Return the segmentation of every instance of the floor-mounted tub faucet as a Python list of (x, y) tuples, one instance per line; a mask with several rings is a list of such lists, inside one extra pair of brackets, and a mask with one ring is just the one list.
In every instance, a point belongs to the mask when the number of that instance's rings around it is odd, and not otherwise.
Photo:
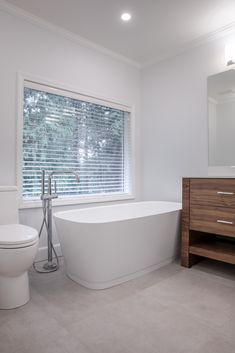
[[(46, 178), (45, 176), (46, 172), (45, 170), (42, 170), (41, 193), (41, 198), (43, 205), (43, 221), (39, 233), (39, 237), (45, 224), (47, 233), (48, 253), (48, 257), (47, 261), (43, 266), (43, 270), (38, 270), (34, 263), (34, 267), (37, 272), (51, 272), (56, 271), (59, 267), (59, 262), (58, 257), (54, 248), (52, 240), (52, 200), (58, 198), (56, 183), (56, 180), (54, 183), (54, 190), (52, 190), (52, 176), (57, 175), (69, 174), (74, 175), (78, 183), (81, 181), (77, 172), (69, 170), (54, 170), (48, 174), (48, 178), (47, 191), (45, 190)], [(53, 261), (53, 251), (56, 258), (56, 261)]]

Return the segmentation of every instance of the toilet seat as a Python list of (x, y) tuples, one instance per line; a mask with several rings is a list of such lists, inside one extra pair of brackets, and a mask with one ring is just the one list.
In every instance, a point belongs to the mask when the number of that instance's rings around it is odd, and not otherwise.
[(18, 224), (10, 224), (6, 225), (0, 225), (0, 249), (14, 249), (28, 247), (34, 245), (38, 240), (38, 232), (34, 229), (30, 227), (24, 225)]

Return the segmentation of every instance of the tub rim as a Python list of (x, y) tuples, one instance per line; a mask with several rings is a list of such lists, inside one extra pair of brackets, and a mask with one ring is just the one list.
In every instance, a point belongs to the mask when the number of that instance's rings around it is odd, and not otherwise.
[[(166, 201), (156, 201), (152, 200), (154, 201), (140, 201), (124, 203), (119, 204), (105, 205), (92, 207), (78, 208), (70, 210), (62, 211), (57, 212), (53, 214), (53, 217), (60, 220), (78, 224), (94, 225), (95, 224), (103, 224), (117, 222), (124, 222), (130, 221), (136, 219), (144, 218), (166, 214), (167, 214), (175, 212), (180, 212), (182, 209), (182, 203), (178, 202)], [(79, 212), (84, 213), (82, 212), (87, 212), (88, 210), (92, 212), (98, 209), (100, 210), (104, 210), (108, 208), (117, 208), (121, 206), (145, 204), (150, 204), (153, 203), (162, 204), (166, 205), (166, 204), (170, 205), (175, 206), (175, 208), (167, 210), (165, 210), (161, 212), (151, 212), (147, 215), (138, 216), (126, 218), (123, 218), (119, 217), (118, 219), (114, 219), (110, 218), (109, 220), (101, 221), (86, 221), (82, 220), (70, 219), (66, 218), (66, 215), (69, 214)]]

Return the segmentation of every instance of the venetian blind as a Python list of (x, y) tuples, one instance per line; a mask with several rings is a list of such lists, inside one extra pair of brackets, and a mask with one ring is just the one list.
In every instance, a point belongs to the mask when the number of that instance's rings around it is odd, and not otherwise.
[(23, 129), (23, 161), (22, 174), (23, 199), (38, 199), (41, 193), (41, 173), (43, 169), (48, 173), (53, 170), (70, 170), (77, 171), (80, 176), (79, 185), (72, 175), (55, 176), (57, 183), (57, 192), (59, 196), (68, 198), (82, 196), (109, 194), (122, 194), (130, 192), (130, 112), (109, 105), (102, 101), (96, 102), (88, 101), (86, 97), (77, 99), (69, 96), (67, 91), (65, 96), (62, 91), (56, 94), (52, 93), (45, 85), (36, 90), (29, 84), (25, 84), (24, 90)]

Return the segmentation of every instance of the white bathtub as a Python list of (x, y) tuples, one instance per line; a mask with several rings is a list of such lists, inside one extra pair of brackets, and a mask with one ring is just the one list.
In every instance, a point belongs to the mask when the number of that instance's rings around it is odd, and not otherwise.
[(95, 289), (104, 289), (137, 277), (141, 275), (154, 270), (170, 262), (175, 258), (179, 248), (179, 231), (181, 203), (150, 201), (89, 208), (56, 213), (54, 217), (65, 261), (67, 275), (76, 282), (88, 288)]

